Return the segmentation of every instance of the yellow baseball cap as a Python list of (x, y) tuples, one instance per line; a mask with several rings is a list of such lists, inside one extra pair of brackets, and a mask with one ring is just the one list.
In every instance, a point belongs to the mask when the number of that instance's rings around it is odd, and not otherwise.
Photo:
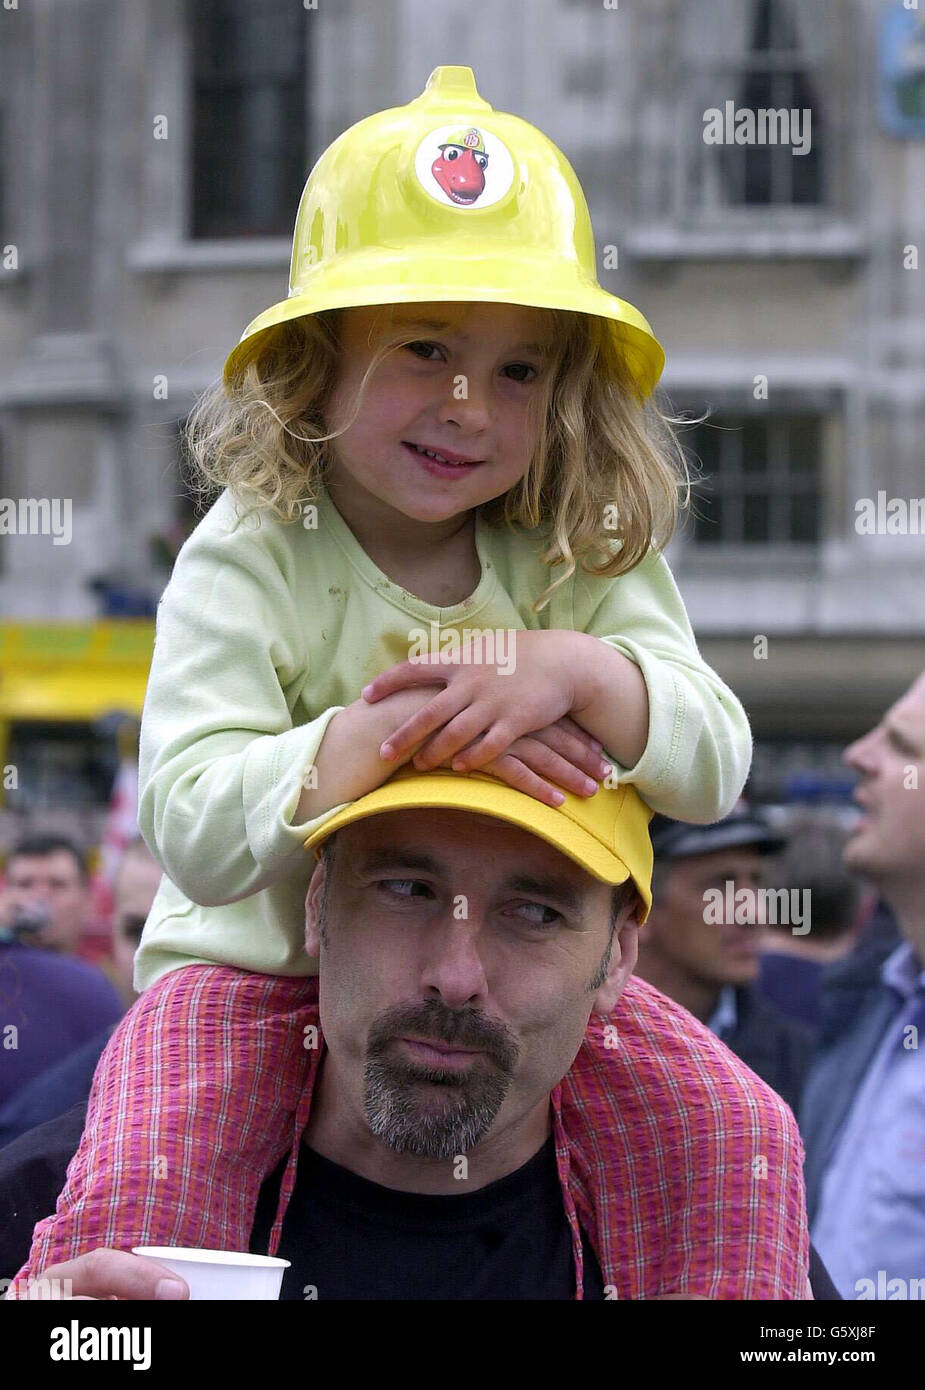
[(644, 921), (650, 909), (653, 853), (647, 826), (653, 812), (630, 784), (601, 788), (589, 799), (564, 791), (565, 801), (558, 807), (551, 807), (484, 772), (456, 772), (443, 768), (421, 773), (409, 762), (400, 768), (381, 786), (335, 813), (309, 836), (303, 844), (320, 855), (319, 846), (339, 828), (377, 814), (406, 809), (435, 808), (455, 809), (499, 818), (545, 840), (597, 878), (615, 886), (631, 878), (645, 905), (640, 920)]

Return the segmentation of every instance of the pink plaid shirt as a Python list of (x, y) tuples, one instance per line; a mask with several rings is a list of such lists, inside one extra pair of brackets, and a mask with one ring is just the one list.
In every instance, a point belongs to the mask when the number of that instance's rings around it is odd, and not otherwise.
[[(582, 1223), (598, 1258), (609, 1297), (634, 1300), (681, 1292), (716, 1299), (802, 1299), (806, 1296), (809, 1250), (799, 1132), (790, 1109), (690, 1013), (638, 978), (631, 978), (611, 1017), (592, 1016), (576, 1059), (550, 1095), (558, 1170), (572, 1236), (578, 1299), (583, 1297)], [(37, 1224), (29, 1260), (16, 1281), (98, 1245), (178, 1244), (247, 1250), (259, 1183), (289, 1153), (268, 1253), (276, 1253), (325, 1044), (320, 1031), (316, 978), (297, 980), (252, 975), (222, 967), (190, 967), (173, 973), (141, 996), (112, 1038), (96, 1074), (82, 1146), (69, 1168), (57, 1215)], [(303, 1047), (307, 1027), (317, 1028), (317, 1047)]]

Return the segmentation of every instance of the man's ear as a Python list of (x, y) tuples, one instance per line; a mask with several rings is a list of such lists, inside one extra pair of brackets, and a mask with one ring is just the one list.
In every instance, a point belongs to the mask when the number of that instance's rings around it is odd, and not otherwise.
[(612, 1012), (636, 964), (638, 953), (639, 923), (638, 919), (642, 906), (640, 899), (636, 897), (632, 902), (620, 910), (615, 927), (610, 961), (606, 978), (596, 993), (592, 1005), (592, 1012), (608, 1016)]
[(638, 944), (645, 946), (651, 938), (652, 932), (652, 920), (656, 910), (654, 903), (645, 922), (638, 925)]
[(319, 858), (310, 881), (305, 902), (305, 942), (307, 954), (315, 958), (320, 957), (320, 917), (322, 897), (326, 874), (326, 866), (323, 859)]

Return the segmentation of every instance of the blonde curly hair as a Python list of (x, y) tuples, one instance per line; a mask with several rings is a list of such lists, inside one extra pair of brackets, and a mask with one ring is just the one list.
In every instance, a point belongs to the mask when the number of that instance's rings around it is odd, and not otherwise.
[[(532, 401), (538, 444), (524, 477), (502, 496), (481, 505), (482, 516), (492, 526), (541, 531), (547, 544), (541, 562), (564, 571), (532, 604), (539, 612), (579, 565), (590, 574), (613, 577), (629, 572), (653, 549), (662, 550), (676, 530), (680, 508), (690, 505), (690, 472), (674, 426), (698, 422), (665, 413), (651, 398), (643, 400), (607, 321), (580, 313), (544, 309), (556, 355)], [(203, 496), (224, 487), (245, 510), (267, 509), (284, 521), (296, 521), (322, 489), (331, 442), (355, 420), (367, 381), (386, 354), (421, 338), (420, 331), (381, 343), (366, 371), (350, 419), (333, 434), (326, 432), (325, 413), (336, 381), (339, 358), (338, 324), (344, 309), (293, 319), (264, 332), (243, 346), (230, 383), (216, 382), (200, 397), (186, 421), (185, 435), (193, 489)]]

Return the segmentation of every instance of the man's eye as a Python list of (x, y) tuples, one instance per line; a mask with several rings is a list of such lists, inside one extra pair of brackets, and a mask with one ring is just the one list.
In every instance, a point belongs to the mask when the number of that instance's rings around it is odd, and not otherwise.
[[(518, 915), (525, 914), (535, 914), (533, 917), (523, 915), (522, 919), (530, 925), (540, 927), (548, 927), (556, 925), (560, 919), (559, 913), (543, 904), (537, 903), (522, 903), (517, 906)], [(542, 918), (540, 914), (547, 914)]]
[(377, 885), (388, 893), (393, 893), (402, 897), (421, 896), (420, 892), (415, 894), (415, 889), (422, 890), (425, 894), (430, 892), (428, 885), (418, 880), (384, 880)]

